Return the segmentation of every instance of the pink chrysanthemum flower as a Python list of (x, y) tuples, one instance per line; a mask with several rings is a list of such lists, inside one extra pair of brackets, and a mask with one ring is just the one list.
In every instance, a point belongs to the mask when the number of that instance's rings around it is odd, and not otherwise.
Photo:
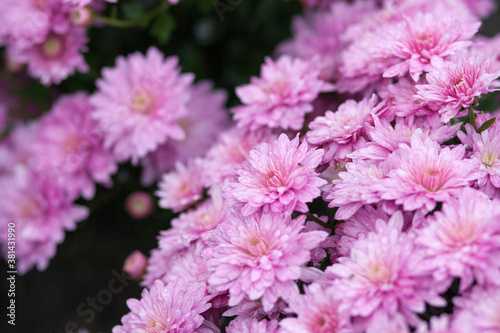
[(61, 185), (72, 197), (76, 197), (80, 194), (87, 199), (91, 199), (95, 192), (95, 182), (107, 185), (111, 184), (110, 176), (117, 170), (116, 163), (111, 153), (102, 147), (102, 133), (97, 126), (97, 122), (89, 117), (92, 109), (89, 103), (87, 94), (82, 93), (66, 96), (57, 101), (50, 113), (43, 117), (40, 123), (36, 142), (34, 144), (36, 149), (43, 151), (43, 154), (36, 154), (35, 161), (42, 169), (53, 171)]
[(297, 314), (297, 318), (287, 317), (280, 321), (281, 333), (289, 332), (296, 333), (328, 333), (332, 332), (341, 333), (345, 333), (352, 332), (350, 325), (349, 315), (345, 311), (340, 311), (339, 307), (340, 302), (332, 297), (335, 292), (332, 288), (325, 290), (318, 284), (313, 284), (305, 288), (305, 293), (290, 301), (288, 311)]
[(0, 237), (2, 241), (2, 251), (7, 254), (7, 233), (9, 223), (15, 223), (16, 247), (16, 263), (18, 271), (23, 275), (35, 265), (41, 272), (47, 268), (49, 261), (55, 254), (57, 245), (63, 241), (65, 236), (65, 230), (74, 230), (77, 222), (86, 218), (88, 214), (87, 208), (79, 206), (73, 204), (72, 200), (54, 178), (50, 177), (50, 172), (38, 173), (21, 165), (13, 169), (13, 174), (1, 177), (0, 182)]
[(35, 150), (33, 142), (37, 142), (37, 135), (40, 123), (38, 122), (33, 122), (21, 125), (14, 128), (5, 139), (0, 142), (0, 174), (11, 173), (15, 166), (20, 165), (26, 166), (34, 170), (38, 170), (38, 167), (34, 161), (38, 155), (43, 151)]
[[(160, 279), (165, 282), (171, 282), (184, 279), (190, 282), (206, 282), (207, 263), (207, 259), (202, 256), (201, 253), (206, 247), (201, 242), (197, 242), (184, 249), (179, 251), (168, 257), (167, 264)], [(207, 293), (210, 293), (212, 288), (208, 287)]]
[(491, 198), (496, 197), (500, 190), (500, 137), (491, 129), (483, 131), (481, 134), (477, 133), (470, 124), (466, 124), (467, 136), (463, 132), (459, 132), (458, 135), (462, 142), (472, 148), (472, 155), (470, 158), (475, 168), (479, 171), (476, 182), (477, 187)]
[(428, 326), (427, 323), (420, 323), (415, 332), (420, 333), (460, 333), (460, 332), (451, 328), (450, 322), (450, 318), (447, 314), (443, 314), (438, 317), (430, 317), (430, 321)]
[[(312, 61), (317, 64), (321, 70), (320, 78), (327, 80), (331, 79), (336, 75), (340, 52), (343, 46), (340, 40), (340, 36), (349, 25), (362, 19), (368, 13), (374, 10), (372, 3), (359, 3), (361, 2), (348, 3), (329, 0), (319, 0), (325, 2), (330, 2), (329, 6), (325, 7), (325, 10), (317, 11), (310, 11), (303, 15), (294, 18), (292, 28), (294, 34), (293, 39), (286, 41), (278, 46), (278, 53), (284, 54)], [(307, 0), (309, 3), (313, 1)]]
[(412, 238), (408, 234), (402, 233), (403, 221), (402, 212), (397, 212), (388, 223), (380, 220), (376, 222), (376, 232), (371, 232), (366, 235), (360, 235), (359, 240), (353, 244), (350, 258), (338, 258), (339, 262), (326, 270), (338, 278), (333, 283), (334, 297), (342, 302), (339, 309), (348, 311), (361, 331), (370, 326), (377, 317), (381, 315), (391, 318), (397, 316), (403, 316), (410, 325), (418, 324), (416, 313), (421, 313), (425, 311), (426, 303), (436, 306), (443, 306), (447, 303), (438, 296), (447, 285), (435, 283), (421, 255), (417, 250)]
[(380, 207), (375, 208), (371, 205), (366, 205), (357, 211), (354, 215), (350, 217), (343, 223), (342, 223), (335, 228), (335, 236), (334, 236), (337, 253), (336, 253), (338, 257), (349, 256), (352, 246), (359, 238), (363, 234), (365, 235), (369, 232), (376, 231), (376, 221), (381, 220), (386, 222), (389, 220), (389, 216)]
[(460, 278), (460, 291), (466, 290), (475, 281), (480, 285), (491, 284), (500, 286), (500, 264), (497, 259), (500, 254), (500, 201), (489, 201), (483, 193), (469, 188), (464, 188), (457, 199), (452, 199), (443, 205), (442, 210), (429, 217), (428, 225), (418, 232), (416, 242), (425, 250), (425, 254), (428, 259), (428, 265), (434, 269), (434, 275), (437, 280), (446, 278), (450, 280), (455, 277)]
[(461, 123), (458, 123), (452, 126), (444, 125), (440, 122), (438, 117), (416, 118), (411, 119), (398, 117), (392, 122), (387, 120), (374, 117), (374, 127), (370, 124), (365, 124), (365, 134), (369, 140), (364, 147), (348, 155), (348, 157), (353, 159), (360, 158), (379, 160), (385, 160), (388, 156), (399, 148), (400, 144), (410, 145), (411, 139), (415, 132), (419, 131), (419, 135), (425, 137), (427, 136), (437, 142), (442, 143), (455, 137)]
[(478, 98), (482, 95), (497, 90), (494, 86), (494, 80), (500, 76), (500, 71), (493, 73), (489, 73), (489, 61), (485, 60), (480, 56), (476, 57), (462, 55), (453, 61), (448, 63), (446, 67), (434, 70), (427, 74), (426, 77), (428, 84), (417, 85), (418, 95), (421, 99), (428, 101), (436, 101), (444, 104), (440, 111), (442, 122), (448, 122), (452, 117), (464, 115), (458, 111), (462, 108), (466, 108), (473, 105)]
[(187, 115), (187, 103), (190, 98), (190, 85), (194, 76), (190, 74), (181, 74), (175, 56), (165, 59), (160, 51), (153, 47), (148, 50), (145, 56), (139, 53), (135, 53), (126, 58), (118, 57), (116, 67), (112, 68), (105, 68), (102, 72), (103, 78), (96, 81), (98, 90), (91, 98), (91, 103), (94, 107), (93, 116), (99, 123), (105, 134), (105, 146), (112, 149), (117, 159), (121, 161), (131, 157), (134, 164), (148, 153), (154, 150), (169, 139), (178, 140), (184, 140), (187, 135), (178, 121)]
[(418, 131), (411, 137), (411, 146), (403, 145), (396, 151), (384, 162), (386, 167), (390, 169), (384, 180), (380, 182), (378, 187), (381, 198), (387, 200), (395, 200), (395, 204), (402, 205), (404, 210), (409, 211), (420, 210), (428, 212), (434, 209), (437, 202), (445, 202), (458, 193), (461, 188), (469, 185), (471, 180), (475, 179), (475, 173), (472, 164), (463, 160), (465, 152), (465, 147), (461, 145), (451, 149), (447, 147), (441, 149), (439, 144), (430, 138), (423, 138)]
[(472, 332), (479, 333), (495, 333), (500, 331), (500, 288), (496, 286), (485, 287), (475, 286), (471, 292), (459, 298), (454, 298), (453, 301), (455, 308), (452, 324), (452, 328), (458, 333), (468, 333)]
[(85, 28), (79, 27), (73, 27), (63, 34), (52, 32), (47, 35), (46, 39), (41, 42), (24, 49), (9, 49), (9, 56), (12, 61), (19, 63), (27, 64), (30, 75), (40, 79), (43, 84), (48, 85), (55, 83), (58, 84), (63, 80), (76, 71), (83, 72), (89, 71), (82, 52), (87, 51), (86, 43), (88, 41)]
[(378, 163), (367, 160), (355, 160), (345, 165), (346, 171), (338, 174), (339, 179), (333, 179), (332, 184), (325, 187), (323, 197), (325, 201), (329, 202), (329, 207), (338, 207), (335, 218), (339, 220), (344, 220), (350, 218), (360, 208), (366, 204), (378, 203), (381, 199), (377, 187), (385, 173)]
[(497, 6), (496, 2), (493, 0), (462, 0), (460, 1), (464, 2), (472, 14), (476, 15), (481, 18), (485, 18), (493, 14)]
[(202, 160), (198, 159), (190, 160), (187, 165), (180, 163), (176, 163), (176, 170), (170, 173), (164, 175), (159, 185), (159, 190), (155, 193), (160, 199), (159, 206), (166, 209), (170, 209), (176, 212), (182, 211), (202, 198), (203, 193), (204, 179), (202, 169)]
[(398, 62), (386, 70), (382, 75), (385, 77), (403, 76), (407, 71), (415, 82), (423, 72), (430, 72), (432, 69), (441, 67), (446, 59), (458, 50), (464, 49), (473, 43), (469, 40), (477, 31), (481, 22), (466, 23), (458, 20), (456, 16), (449, 13), (440, 16), (441, 13), (424, 13), (419, 12), (411, 18), (403, 17), (403, 21), (390, 29), (383, 30), (385, 33), (386, 43), (380, 44), (381, 49), (379, 54), (375, 53), (374, 57), (391, 58), (395, 58), (399, 60)]
[(323, 155), (323, 149), (309, 149), (307, 142), (302, 142), (299, 146), (299, 136), (290, 141), (285, 134), (281, 134), (278, 140), (268, 143), (263, 143), (253, 149), (250, 153), (250, 157), (242, 165), (242, 169), (238, 170), (239, 177), (238, 182), (228, 184), (225, 189), (225, 197), (243, 204), (242, 213), (244, 217), (254, 213), (265, 206), (274, 212), (283, 212), (290, 213), (294, 211), (307, 212), (308, 208), (306, 204), (321, 194), (320, 187), (326, 184), (326, 180), (320, 178), (315, 169), (319, 164)]
[(364, 128), (366, 124), (373, 121), (372, 115), (376, 113), (377, 96), (373, 95), (370, 99), (364, 99), (359, 103), (353, 100), (349, 100), (342, 104), (335, 113), (330, 111), (326, 112), (325, 116), (316, 117), (309, 125), (310, 130), (306, 134), (306, 138), (309, 143), (324, 148), (325, 152), (322, 161), (327, 163), (333, 160), (338, 160), (345, 159), (347, 154), (364, 146), (366, 141), (364, 135)]
[(433, 101), (424, 101), (421, 97), (417, 95), (418, 91), (415, 84), (426, 84), (427, 82), (422, 76), (416, 83), (409, 78), (403, 77), (393, 84), (388, 84), (386, 88), (379, 91), (379, 95), (383, 98), (390, 99), (391, 108), (397, 117), (408, 117), (412, 119), (415, 117), (427, 117), (437, 115), (437, 113), (441, 107), (441, 103)]
[(279, 58), (276, 62), (268, 58), (261, 69), (261, 78), (253, 77), (250, 84), (242, 86), (236, 88), (236, 93), (244, 105), (234, 108), (234, 117), (238, 122), (238, 126), (252, 130), (264, 127), (300, 130), (303, 125), (305, 114), (313, 111), (312, 103), (321, 92), (332, 91), (332, 86), (318, 78), (319, 70), (310, 63), (300, 59), (293, 59), (286, 55)]
[[(145, 289), (142, 293), (141, 300), (133, 299), (128, 299), (127, 304), (131, 312), (122, 317), (122, 325), (113, 327), (112, 333), (126, 333), (149, 332), (153, 333), (168, 332), (210, 332), (206, 327), (207, 323), (201, 314), (211, 307), (210, 301), (211, 297), (205, 295), (205, 284), (201, 283), (189, 283), (182, 279), (165, 285), (162, 281), (156, 281), (150, 291)], [(214, 328), (213, 332), (218, 331)]]
[(241, 164), (247, 159), (252, 148), (264, 142), (269, 142), (277, 138), (267, 128), (256, 131), (243, 131), (237, 128), (233, 128), (220, 134), (217, 143), (212, 146), (208, 151), (206, 155), (206, 162), (205, 166), (207, 171), (207, 175), (210, 179), (210, 184), (222, 184), (233, 181), (237, 170), (241, 169)]
[(247, 317), (238, 317), (233, 320), (229, 324), (226, 329), (226, 333), (274, 333), (278, 332), (278, 322), (275, 320), (271, 320), (271, 321), (264, 319), (260, 321), (255, 318)]
[(43, 42), (49, 33), (53, 24), (53, 17), (55, 13), (56, 1), (52, 0), (33, 1), (4, 0), (0, 2), (0, 22), (3, 22), (0, 26), (0, 43), (7, 44), (17, 49), (23, 49), (37, 43)]
[(301, 232), (305, 221), (304, 217), (293, 220), (280, 214), (255, 214), (246, 218), (234, 215), (230, 216), (227, 221), (221, 224), (209, 234), (207, 242), (210, 247), (201, 254), (208, 258), (209, 285), (219, 292), (229, 291), (229, 305), (233, 306), (238, 304), (246, 297), (254, 301), (260, 299), (266, 312), (272, 309), (279, 297), (287, 299), (299, 293), (295, 280), (300, 279), (302, 274), (309, 269), (304, 266), (310, 259), (310, 250), (316, 247), (329, 234), (321, 231)]
[(171, 221), (172, 227), (178, 229), (183, 242), (187, 246), (192, 242), (201, 238), (203, 241), (209, 231), (214, 229), (226, 219), (227, 211), (227, 203), (223, 200), (221, 191), (219, 187), (214, 186), (212, 189), (212, 197), (206, 201), (200, 204), (194, 209), (182, 214), (177, 218)]
[(178, 141), (168, 141), (160, 146), (154, 151), (146, 156), (141, 162), (143, 168), (143, 172), (141, 176), (141, 183), (150, 185), (165, 173), (171, 171), (174, 167), (177, 161), (185, 163), (191, 158), (200, 157), (214, 144), (218, 135), (228, 126), (227, 112), (224, 107), (228, 95), (223, 90), (212, 90), (212, 84), (208, 81), (203, 81), (195, 84), (190, 88), (192, 97), (187, 104), (188, 114), (177, 121), (185, 132), (185, 139)]

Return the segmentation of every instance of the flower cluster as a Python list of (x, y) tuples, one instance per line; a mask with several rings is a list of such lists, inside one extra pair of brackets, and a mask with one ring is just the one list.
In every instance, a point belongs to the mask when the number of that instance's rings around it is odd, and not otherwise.
[[(89, 213), (73, 203), (78, 197), (93, 198), (96, 184), (110, 186), (118, 163), (130, 160), (133, 166), (143, 165), (142, 184), (157, 184), (158, 206), (174, 214), (166, 229), (158, 232), (158, 247), (152, 250), (146, 264), (142, 254), (135, 253), (127, 260), (126, 269), (145, 286), (141, 299), (127, 301), (130, 311), (112, 332), (220, 332), (222, 325), (227, 332), (491, 332), (500, 330), (500, 200), (500, 128), (495, 115), (482, 111), (484, 99), (498, 107), (494, 97), (500, 75), (498, 38), (475, 37), (482, 19), (494, 8), (492, 1), (438, 1), (416, 0), (380, 1), (303, 1), (306, 13), (293, 21), (293, 37), (278, 46), (276, 59), (266, 58), (259, 76), (234, 90), (242, 104), (231, 109), (235, 122), (229, 123), (224, 106), (227, 93), (212, 90), (211, 82), (194, 82), (194, 74), (182, 73), (176, 57), (165, 57), (157, 48), (118, 57), (114, 67), (104, 68), (93, 95), (82, 93), (62, 97), (42, 119), (14, 129), (0, 145), (0, 207), (1, 226), (15, 219), (21, 228), (18, 254), (22, 273), (34, 266), (44, 270), (65, 234)], [(79, 54), (85, 37), (73, 35), (82, 28), (64, 21), (71, 6), (89, 5), (89, 1), (65, 1), (63, 6), (53, 6), (51, 0), (31, 2), (6, 0), (5, 15), (0, 4), (0, 19), (25, 20), (19, 12), (42, 13), (37, 31), (0, 29), (0, 41), (8, 46), (12, 59), (30, 64), (31, 72), (47, 82), (57, 82), (78, 66), (68, 54)], [(135, 218), (144, 218), (151, 208), (149, 194), (135, 193), (126, 207)], [(53, 74), (48, 65), (66, 69)], [(34, 144), (26, 144), (20, 137), (33, 139)]]

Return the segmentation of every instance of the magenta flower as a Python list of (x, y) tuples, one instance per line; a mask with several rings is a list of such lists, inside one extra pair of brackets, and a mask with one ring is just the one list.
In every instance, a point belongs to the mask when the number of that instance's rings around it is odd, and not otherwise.
[[(212, 297), (205, 295), (205, 284), (201, 283), (188, 283), (182, 279), (175, 282), (171, 282), (165, 285), (162, 281), (156, 281), (150, 291), (143, 290), (140, 300), (134, 299), (128, 299), (127, 304), (131, 312), (122, 317), (122, 325), (113, 327), (112, 333), (125, 333), (148, 332), (154, 333), (167, 332), (209, 332), (205, 326), (210, 324), (200, 315), (211, 307), (209, 302)], [(214, 329), (213, 333), (218, 331), (212, 323)]]
[(89, 210), (85, 207), (74, 205), (71, 199), (49, 172), (39, 173), (20, 165), (13, 168), (13, 174), (0, 177), (0, 238), (2, 242), (2, 251), (7, 255), (7, 239), (9, 223), (15, 223), (16, 247), (16, 263), (18, 271), (23, 275), (35, 265), (40, 272), (46, 269), (51, 258), (55, 255), (57, 245), (65, 239), (65, 230), (75, 230), (77, 222), (86, 218)]
[(62, 187), (73, 197), (77, 197), (81, 194), (85, 199), (91, 199), (95, 193), (95, 182), (105, 185), (111, 185), (111, 175), (116, 172), (117, 166), (112, 154), (103, 147), (103, 134), (97, 126), (97, 122), (89, 117), (92, 109), (86, 94), (78, 92), (78, 94), (62, 97), (53, 107), (50, 113), (46, 115), (41, 119), (37, 133), (37, 139), (34, 143), (34, 150), (44, 151), (35, 155), (35, 162), (41, 169), (54, 171)]
[(338, 278), (333, 283), (334, 297), (341, 302), (339, 309), (348, 311), (355, 321), (361, 326), (360, 330), (365, 329), (371, 325), (377, 317), (381, 315), (390, 318), (402, 315), (411, 326), (419, 322), (415, 314), (424, 312), (426, 303), (436, 306), (443, 306), (447, 303), (438, 296), (448, 286), (434, 282), (422, 256), (417, 250), (412, 238), (408, 234), (402, 233), (403, 221), (402, 212), (397, 212), (388, 223), (381, 220), (376, 221), (376, 232), (370, 232), (365, 235), (360, 235), (358, 240), (352, 246), (350, 258), (338, 258), (339, 262), (326, 270)]
[(218, 292), (229, 291), (229, 305), (233, 306), (238, 304), (246, 297), (253, 301), (260, 299), (266, 313), (272, 309), (279, 297), (286, 300), (299, 293), (295, 280), (300, 279), (303, 271), (307, 271), (305, 265), (310, 259), (310, 250), (317, 247), (320, 242), (326, 238), (327, 233), (321, 231), (301, 232), (305, 221), (304, 217), (293, 220), (280, 214), (255, 214), (246, 218), (232, 215), (207, 236), (207, 242), (210, 248), (201, 253), (208, 259), (207, 265), (209, 274), (208, 283)]
[(155, 193), (160, 199), (159, 206), (166, 209), (170, 209), (176, 212), (182, 211), (202, 198), (204, 182), (204, 178), (202, 172), (202, 160), (198, 159), (190, 160), (187, 165), (178, 162), (174, 171), (164, 175), (159, 185), (159, 190)]
[(345, 159), (347, 154), (364, 146), (366, 141), (364, 135), (364, 128), (367, 123), (373, 122), (372, 114), (376, 113), (377, 96), (373, 95), (370, 99), (364, 99), (358, 103), (353, 100), (349, 100), (339, 106), (338, 111), (335, 112), (327, 111), (325, 116), (316, 117), (309, 125), (310, 130), (306, 134), (306, 138), (309, 143), (324, 148), (325, 152), (323, 158), (323, 162), (327, 163), (333, 160), (338, 160)]
[(190, 96), (190, 85), (194, 76), (190, 74), (181, 74), (175, 57), (164, 59), (163, 54), (155, 48), (150, 48), (144, 57), (141, 53), (135, 53), (126, 58), (118, 57), (116, 67), (112, 68), (105, 68), (102, 72), (103, 78), (96, 81), (98, 90), (91, 98), (91, 103), (95, 108), (92, 115), (99, 123), (100, 128), (104, 131), (104, 143), (106, 148), (111, 148), (117, 159), (122, 161), (131, 157), (134, 164), (148, 153), (154, 150), (169, 139), (178, 140), (184, 140), (187, 135), (178, 121), (187, 115), (187, 106)]
[(243, 204), (242, 213), (244, 217), (252, 214), (265, 206), (274, 212), (283, 212), (290, 213), (294, 211), (307, 212), (308, 208), (306, 204), (320, 195), (320, 187), (326, 184), (326, 180), (320, 178), (315, 169), (319, 164), (323, 155), (323, 149), (309, 149), (307, 142), (302, 142), (299, 146), (299, 139), (297, 135), (291, 142), (285, 134), (281, 134), (278, 140), (269, 143), (262, 143), (250, 151), (250, 157), (242, 165), (242, 169), (238, 170), (239, 177), (237, 183), (230, 183), (225, 188), (225, 197)]
[(429, 138), (424, 138), (417, 132), (411, 137), (411, 146), (403, 145), (396, 151), (384, 162), (387, 168), (391, 169), (384, 180), (379, 183), (378, 187), (381, 198), (387, 200), (395, 200), (396, 205), (403, 205), (403, 209), (407, 211), (420, 210), (428, 212), (434, 209), (437, 202), (445, 202), (458, 193), (461, 188), (469, 185), (471, 180), (475, 179), (475, 173), (472, 164), (464, 160), (465, 146), (457, 146), (451, 149), (447, 147), (441, 149), (438, 143)]
[(497, 90), (494, 86), (494, 80), (500, 76), (500, 71), (493, 73), (489, 73), (489, 61), (482, 59), (482, 56), (477, 57), (461, 55), (453, 61), (448, 63), (447, 67), (433, 70), (425, 76), (429, 84), (417, 85), (418, 95), (421, 99), (428, 101), (435, 101), (443, 103), (443, 106), (439, 112), (443, 122), (448, 122), (452, 117), (464, 115), (458, 111), (462, 108), (466, 108), (474, 104), (476, 100), (482, 95)]
[(296, 333), (328, 333), (332, 332), (341, 333), (345, 333), (352, 332), (352, 328), (350, 325), (350, 319), (347, 312), (339, 310), (340, 302), (334, 298), (335, 289), (330, 288), (325, 290), (318, 284), (313, 284), (305, 288), (305, 293), (290, 301), (288, 311), (297, 314), (297, 318), (287, 317), (280, 321), (281, 333), (289, 332)]
[(88, 71), (88, 67), (83, 56), (82, 52), (87, 51), (86, 43), (88, 41), (85, 28), (75, 26), (64, 33), (51, 32), (47, 35), (46, 39), (29, 47), (22, 49), (9, 49), (9, 56), (11, 61), (28, 65), (28, 69), (31, 76), (39, 78), (43, 84), (48, 85), (53, 84), (58, 84), (63, 80), (76, 71), (83, 72)]
[(247, 128), (253, 130), (264, 127), (300, 130), (303, 125), (305, 114), (313, 111), (312, 103), (321, 92), (332, 91), (332, 86), (318, 78), (320, 73), (312, 64), (300, 59), (293, 59), (288, 56), (282, 56), (275, 62), (267, 57), (266, 62), (261, 69), (261, 78), (253, 77), (250, 84), (242, 86), (236, 88), (236, 93), (244, 105), (233, 109), (239, 127)]
[(425, 254), (428, 259), (428, 265), (435, 270), (434, 275), (437, 279), (451, 279), (455, 277), (460, 278), (460, 291), (466, 290), (475, 280), (477, 284), (482, 285), (490, 284), (500, 286), (500, 264), (497, 259), (500, 254), (500, 201), (489, 201), (483, 193), (469, 188), (464, 188), (458, 198), (454, 198), (444, 204), (441, 211), (430, 217), (427, 226), (418, 232), (416, 243), (425, 249)]

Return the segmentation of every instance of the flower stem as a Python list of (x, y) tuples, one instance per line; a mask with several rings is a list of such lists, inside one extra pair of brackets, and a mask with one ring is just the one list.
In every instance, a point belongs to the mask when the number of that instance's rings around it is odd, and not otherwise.
[(476, 131), (476, 124), (475, 113), (472, 105), (470, 105), (468, 109), (468, 113), (470, 121), (470, 123)]
[(116, 9), (113, 11), (111, 17), (107, 17), (99, 15), (94, 15), (95, 19), (104, 23), (109, 26), (120, 28), (138, 27), (139, 26), (145, 27), (149, 24), (151, 20), (160, 14), (167, 9), (170, 5), (169, 0), (162, 0), (159, 5), (155, 7), (148, 12), (141, 18), (137, 20), (122, 20), (117, 18), (117, 14)]
[(307, 219), (314, 222), (325, 228), (330, 229), (331, 229), (330, 225), (328, 223), (324, 222), (309, 212), (306, 213)]

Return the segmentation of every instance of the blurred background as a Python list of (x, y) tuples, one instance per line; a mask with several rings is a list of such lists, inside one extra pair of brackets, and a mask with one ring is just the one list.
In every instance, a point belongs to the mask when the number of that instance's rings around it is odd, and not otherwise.
[[(116, 56), (144, 50), (154, 44), (167, 55), (178, 55), (184, 72), (194, 72), (197, 80), (208, 79), (214, 81), (215, 87), (225, 89), (229, 94), (228, 107), (238, 104), (233, 88), (249, 81), (251, 75), (257, 75), (265, 57), (271, 54), (278, 43), (291, 35), (290, 24), (293, 16), (301, 12), (299, 1), (267, 0), (181, 0), (179, 5), (172, 7), (152, 21), (148, 27), (121, 28), (105, 27), (91, 29), (89, 49), (85, 57), (91, 69), (90, 73), (74, 75), (55, 87), (48, 88), (21, 73), (13, 73), (0, 69), (0, 87), (7, 89), (9, 95), (21, 99), (16, 111), (21, 119), (35, 118), (49, 109), (55, 99), (61, 94), (83, 90), (92, 92), (95, 88), (94, 83), (103, 67), (114, 65)], [(144, 188), (139, 184), (140, 168), (123, 164), (113, 178), (115, 186), (110, 189), (99, 187), (95, 198), (88, 202), (81, 198), (77, 203), (90, 207), (91, 213), (88, 219), (79, 223), (76, 230), (68, 234), (45, 272), (33, 270), (16, 279), (16, 332), (66, 332), (66, 327), (84, 328), (91, 332), (110, 332), (112, 327), (120, 323), (121, 317), (129, 311), (125, 301), (130, 298), (139, 298), (142, 290), (137, 281), (127, 281), (122, 291), (112, 295), (109, 304), (96, 308), (92, 319), (90, 314), (82, 316), (77, 313), (77, 308), (84, 302), (84, 311), (92, 308), (87, 304), (103, 290), (109, 290), (109, 282), (121, 274), (124, 261), (131, 252), (139, 250), (146, 255), (157, 246), (156, 237), (160, 230), (168, 229), (172, 214), (156, 207), (155, 186)], [(125, 210), (125, 201), (128, 195), (136, 191), (145, 191), (152, 196), (155, 207), (150, 215), (143, 219), (134, 219)], [(119, 0), (119, 17), (132, 20), (138, 19), (155, 4), (155, 0)], [(498, 11), (482, 25), (481, 34), (491, 36), (500, 30), (500, 13)], [(236, 4), (222, 14), (213, 7), (218, 2)], [(7, 326), (5, 318), (0, 322), (0, 332), (11, 332), (13, 327)], [(4, 279), (2, 297), (2, 308), (7, 307), (6, 298), (7, 283)], [(1, 260), (0, 269), (4, 272), (8, 271), (5, 262)], [(120, 283), (115, 281), (115, 287), (120, 287)]]

